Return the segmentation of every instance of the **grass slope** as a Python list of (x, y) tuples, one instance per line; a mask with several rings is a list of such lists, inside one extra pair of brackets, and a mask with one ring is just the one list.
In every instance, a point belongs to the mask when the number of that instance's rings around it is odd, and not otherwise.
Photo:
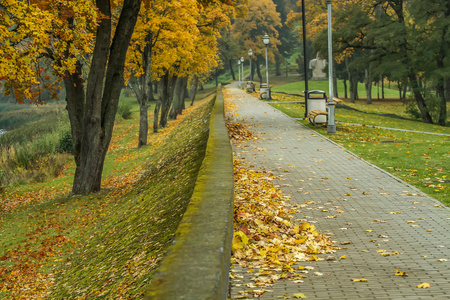
[(136, 149), (138, 130), (138, 108), (134, 99), (123, 99), (133, 104), (132, 119), (119, 121), (115, 127), (114, 134), (105, 164), (102, 192), (83, 196), (67, 197), (74, 170), (73, 162), (68, 164), (59, 177), (49, 181), (22, 186), (7, 187), (0, 197), (2, 208), (0, 215), (0, 298), (12, 298), (99, 299), (103, 298), (128, 299), (139, 298), (145, 291), (154, 271), (172, 240), (174, 233), (190, 199), (206, 146), (209, 116), (212, 106), (212, 96), (186, 109), (183, 115), (156, 134), (149, 135), (149, 146)]

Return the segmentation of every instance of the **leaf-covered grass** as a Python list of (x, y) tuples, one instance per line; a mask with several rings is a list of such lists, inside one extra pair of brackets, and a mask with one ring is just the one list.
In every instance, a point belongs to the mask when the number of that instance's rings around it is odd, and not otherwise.
[(113, 139), (105, 163), (102, 192), (68, 198), (74, 171), (73, 161), (68, 163), (58, 178), (41, 183), (6, 188), (0, 195), (2, 210), (0, 214), (0, 297), (29, 299), (49, 297), (55, 299), (139, 298), (146, 289), (154, 271), (169, 245), (189, 201), (204, 154), (207, 138), (209, 114), (212, 102), (211, 97), (185, 110), (183, 115), (156, 134), (150, 134), (148, 146), (137, 149), (138, 121), (139, 115), (137, 107), (133, 102), (131, 119), (118, 121), (115, 127)]
[[(274, 92), (281, 92), (293, 94), (302, 94), (305, 89), (305, 85), (304, 81), (300, 81), (296, 82), (274, 87), (272, 90)], [(320, 90), (325, 91), (328, 96), (329, 86), (328, 81), (308, 81), (308, 88), (310, 91), (315, 90)], [(399, 98), (399, 92), (392, 87), (392, 88), (385, 87), (385, 98)], [(345, 93), (344, 89), (344, 85), (342, 80), (338, 80), (338, 94), (339, 98), (344, 98)], [(372, 96), (374, 100), (379, 96), (381, 98), (381, 86), (378, 90), (378, 86), (372, 85)], [(366, 91), (363, 84), (358, 84), (358, 93), (359, 97), (364, 98), (366, 97)], [(347, 88), (349, 88), (349, 83), (347, 80)], [(348, 97), (350, 97), (349, 92), (348, 93)]]
[[(337, 134), (328, 135), (326, 127), (322, 126), (315, 127), (302, 120), (302, 123), (314, 129), (363, 158), (418, 188), (429, 195), (441, 201), (446, 205), (450, 205), (450, 177), (449, 173), (450, 149), (450, 137), (446, 136), (375, 128), (373, 126), (411, 130), (437, 133), (450, 134), (450, 127), (444, 127), (411, 120), (406, 120), (373, 114), (363, 113), (337, 107), (335, 118), (337, 122), (360, 124), (365, 126), (351, 126), (337, 123)], [(373, 105), (369, 105), (359, 102), (355, 105), (345, 103), (365, 112), (371, 112), (381, 114), (396, 114), (400, 115), (403, 107), (400, 102), (391, 101)], [(280, 103), (272, 103), (274, 107), (295, 118), (304, 119), (304, 105), (293, 103), (281, 103), (284, 101), (298, 101), (303, 98), (283, 95), (276, 95)]]

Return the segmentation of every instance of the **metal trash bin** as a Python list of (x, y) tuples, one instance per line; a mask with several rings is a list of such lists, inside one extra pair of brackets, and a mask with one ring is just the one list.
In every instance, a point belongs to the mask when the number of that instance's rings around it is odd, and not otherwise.
[(260, 98), (263, 99), (267, 99), (267, 96), (268, 88), (266, 83), (261, 83), (260, 86)]
[(247, 92), (251, 92), (250, 93), (254, 91), (255, 86), (253, 82), (251, 81), (247, 81), (247, 88), (246, 86)]
[[(308, 91), (306, 101), (308, 101), (307, 104), (307, 114), (314, 110), (327, 111), (326, 101), (327, 99), (326, 94), (324, 91), (318, 90), (311, 90), (313, 91)], [(315, 119), (315, 123), (326, 123), (327, 121), (327, 116), (325, 115), (318, 115)]]

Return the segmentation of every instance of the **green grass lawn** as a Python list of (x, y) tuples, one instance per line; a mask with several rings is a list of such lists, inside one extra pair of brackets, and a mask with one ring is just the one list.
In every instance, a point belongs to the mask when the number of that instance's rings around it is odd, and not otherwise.
[[(444, 127), (411, 120), (406, 120), (359, 112), (341, 108), (336, 108), (336, 122), (361, 124), (365, 126), (351, 126), (337, 123), (337, 134), (327, 135), (327, 129), (323, 126), (314, 127), (304, 120), (300, 121), (363, 158), (418, 188), (429, 195), (441, 201), (446, 205), (450, 205), (450, 137), (420, 133), (399, 131), (375, 128), (373, 126), (403, 129), (436, 133), (450, 134), (450, 127)], [(296, 103), (283, 103), (283, 101), (302, 101), (304, 98), (274, 93), (275, 103), (270, 104), (292, 117), (303, 119), (304, 115), (304, 106)], [(404, 106), (398, 101), (388, 101), (370, 105), (365, 104), (360, 100), (357, 104), (345, 104), (367, 112), (403, 115)], [(279, 92), (284, 87), (278, 87)]]
[[(274, 92), (282, 92), (294, 94), (302, 94), (305, 89), (305, 84), (303, 80), (298, 82), (291, 83), (280, 86), (276, 86), (271, 90)], [(309, 90), (320, 90), (325, 91), (327, 95), (329, 90), (328, 81), (308, 81), (308, 86)], [(385, 98), (398, 98), (399, 94), (397, 90), (385, 87)], [(338, 80), (338, 94), (339, 98), (344, 98), (345, 93), (344, 90), (344, 85), (342, 80)], [(358, 86), (358, 95), (362, 98), (366, 98), (366, 91), (363, 84), (359, 83)], [(381, 98), (381, 86), (378, 90), (378, 86), (372, 85), (372, 94), (373, 100), (377, 99), (378, 91)], [(349, 84), (347, 80), (347, 87), (349, 87)], [(347, 97), (350, 97), (349, 92)]]

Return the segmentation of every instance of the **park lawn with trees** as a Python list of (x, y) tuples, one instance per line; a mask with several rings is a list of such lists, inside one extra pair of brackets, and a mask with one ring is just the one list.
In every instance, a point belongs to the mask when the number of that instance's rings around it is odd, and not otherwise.
[[(303, 97), (274, 93), (271, 105), (292, 117), (300, 119), (302, 123), (320, 133), (361, 157), (410, 184), (415, 186), (427, 194), (441, 201), (446, 205), (450, 205), (449, 197), (450, 193), (449, 167), (448, 163), (450, 156), (450, 136), (434, 135), (422, 133), (375, 128), (374, 126), (450, 135), (450, 127), (423, 123), (417, 120), (395, 118), (381, 115), (385, 114), (404, 114), (405, 107), (399, 100), (395, 101), (391, 100), (377, 104), (377, 100), (369, 105), (362, 100), (355, 104), (343, 102), (347, 105), (361, 110), (357, 111), (336, 107), (335, 119), (337, 123), (337, 134), (328, 135), (326, 126), (320, 125), (315, 127), (304, 120), (304, 105), (297, 103), (282, 103), (286, 101), (304, 101)], [(363, 126), (353, 126), (339, 123), (359, 124)], [(282, 91), (284, 86), (278, 86), (277, 90)]]
[(149, 147), (136, 148), (139, 122), (139, 108), (135, 98), (125, 98), (120, 101), (132, 104), (130, 119), (118, 118), (105, 164), (103, 177), (104, 187), (100, 193), (68, 197), (75, 168), (73, 160), (69, 161), (57, 178), (25, 185), (8, 186), (1, 194), (0, 233), (2, 237), (0, 247), (2, 264), (0, 268), (0, 297), (48, 297), (61, 298), (80, 296), (89, 298), (121, 296), (132, 299), (142, 297), (155, 269), (172, 241), (174, 233), (189, 201), (206, 146), (209, 116), (212, 106), (212, 95), (190, 107), (182, 115), (156, 134), (149, 134)]
[[(276, 86), (272, 89), (274, 93), (275, 92), (281, 92), (295, 94), (302, 94), (305, 89), (305, 81), (299, 81), (280, 86)], [(310, 91), (315, 90), (320, 90), (325, 92), (328, 98), (328, 81), (308, 81), (308, 87)], [(345, 95), (350, 93), (345, 93), (345, 86), (342, 80), (337, 80), (337, 98), (345, 99)], [(400, 94), (396, 90), (388, 88), (384, 88), (384, 98), (398, 98)], [(381, 88), (376, 86), (372, 86), (371, 94), (375, 101), (378, 97), (382, 98), (382, 93)], [(367, 95), (364, 86), (360, 84), (358, 87), (358, 93), (361, 98), (365, 100)], [(336, 98), (336, 92), (335, 95)]]

